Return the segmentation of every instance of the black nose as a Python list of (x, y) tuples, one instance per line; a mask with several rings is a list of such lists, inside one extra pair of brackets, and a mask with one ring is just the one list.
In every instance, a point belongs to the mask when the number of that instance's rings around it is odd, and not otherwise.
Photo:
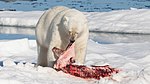
[(74, 40), (70, 40), (70, 43), (74, 43), (76, 41)]

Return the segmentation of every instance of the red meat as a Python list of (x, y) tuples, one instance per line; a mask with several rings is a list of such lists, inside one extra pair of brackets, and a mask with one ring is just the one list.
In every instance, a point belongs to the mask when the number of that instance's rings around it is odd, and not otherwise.
[(55, 47), (52, 50), (56, 56), (57, 55), (59, 57), (55, 64), (54, 63), (54, 68), (58, 71), (62, 71), (69, 74), (74, 75), (74, 76), (83, 78), (87, 79), (92, 78), (97, 79), (99, 80), (102, 76), (102, 78), (105, 77), (109, 77), (113, 75), (114, 73), (118, 73), (119, 71), (118, 69), (112, 68), (108, 65), (102, 66), (93, 66), (93, 65), (89, 67), (88, 67), (84, 65), (77, 65), (72, 63), (76, 62), (74, 60), (75, 56), (74, 49), (74, 44), (71, 44), (71, 43), (67, 46), (66, 50), (62, 50)]
[(67, 65), (72, 63), (73, 62), (75, 61), (73, 60), (75, 57), (74, 45), (73, 43), (71, 47), (70, 45), (67, 49), (68, 50), (61, 50), (55, 47), (51, 50), (54, 50), (52, 51), (56, 53), (53, 53), (59, 57), (54, 65), (54, 68), (59, 69), (65, 67)]

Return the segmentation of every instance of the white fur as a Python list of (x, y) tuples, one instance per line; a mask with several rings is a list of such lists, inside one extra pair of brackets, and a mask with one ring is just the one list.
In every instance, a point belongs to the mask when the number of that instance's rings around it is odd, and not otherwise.
[(79, 11), (74, 9), (70, 9), (66, 7), (60, 6), (47, 10), (43, 15), (42, 15), (36, 27), (36, 33), (38, 49), (38, 65), (45, 66), (53, 66), (54, 62), (58, 57), (54, 56), (53, 51), (52, 53), (52, 48), (55, 47), (62, 49), (65, 49), (71, 40), (75, 40), (75, 53), (76, 57), (75, 59), (76, 63), (84, 64), (82, 63), (84, 63), (86, 51), (87, 43), (89, 32), (87, 24), (87, 21), (84, 15)]

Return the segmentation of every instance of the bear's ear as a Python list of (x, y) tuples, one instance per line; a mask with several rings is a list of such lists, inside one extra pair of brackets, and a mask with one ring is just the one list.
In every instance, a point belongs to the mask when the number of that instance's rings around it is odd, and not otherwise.
[(69, 20), (68, 17), (64, 16), (64, 21), (68, 21)]
[(64, 16), (64, 20), (63, 18), (64, 21), (63, 22), (66, 27), (68, 24), (68, 19), (69, 21), (68, 17)]

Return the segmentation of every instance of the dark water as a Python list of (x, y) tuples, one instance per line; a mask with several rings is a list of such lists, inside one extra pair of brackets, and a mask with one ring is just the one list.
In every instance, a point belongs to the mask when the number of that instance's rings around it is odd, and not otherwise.
[(35, 39), (35, 28), (20, 27), (10, 27), (0, 26), (0, 40), (11, 40), (25, 38), (31, 39)]
[(19, 11), (25, 11), (46, 10), (50, 8), (51, 7), (61, 5), (66, 6), (71, 8), (75, 8), (81, 11), (92, 12), (96, 11), (97, 12), (107, 11), (118, 10), (130, 9), (131, 7), (141, 9), (145, 8), (146, 9), (150, 9), (150, 0), (0, 0), (0, 8), (1, 12), (2, 10)]
[(10, 40), (19, 39), (26, 38), (31, 39), (35, 39), (35, 35), (31, 35), (23, 34), (0, 34), (0, 40)]
[(94, 32), (90, 32), (90, 39), (91, 39), (101, 44), (107, 44), (122, 43), (137, 43), (150, 42), (150, 35), (146, 34), (148, 35), (142, 34), (125, 34), (111, 33), (102, 33), (96, 32), (98, 33)]
[[(124, 34), (108, 33), (94, 32), (90, 32), (90, 34), (89, 38), (95, 41), (96, 42), (103, 44), (107, 44), (120, 43), (139, 43), (146, 42), (150, 42), (150, 35), (136, 34)], [(32, 39), (36, 39), (35, 34), (35, 28), (29, 28), (13, 27), (4, 27), (0, 26), (0, 40), (9, 40), (20, 39), (25, 38)]]

